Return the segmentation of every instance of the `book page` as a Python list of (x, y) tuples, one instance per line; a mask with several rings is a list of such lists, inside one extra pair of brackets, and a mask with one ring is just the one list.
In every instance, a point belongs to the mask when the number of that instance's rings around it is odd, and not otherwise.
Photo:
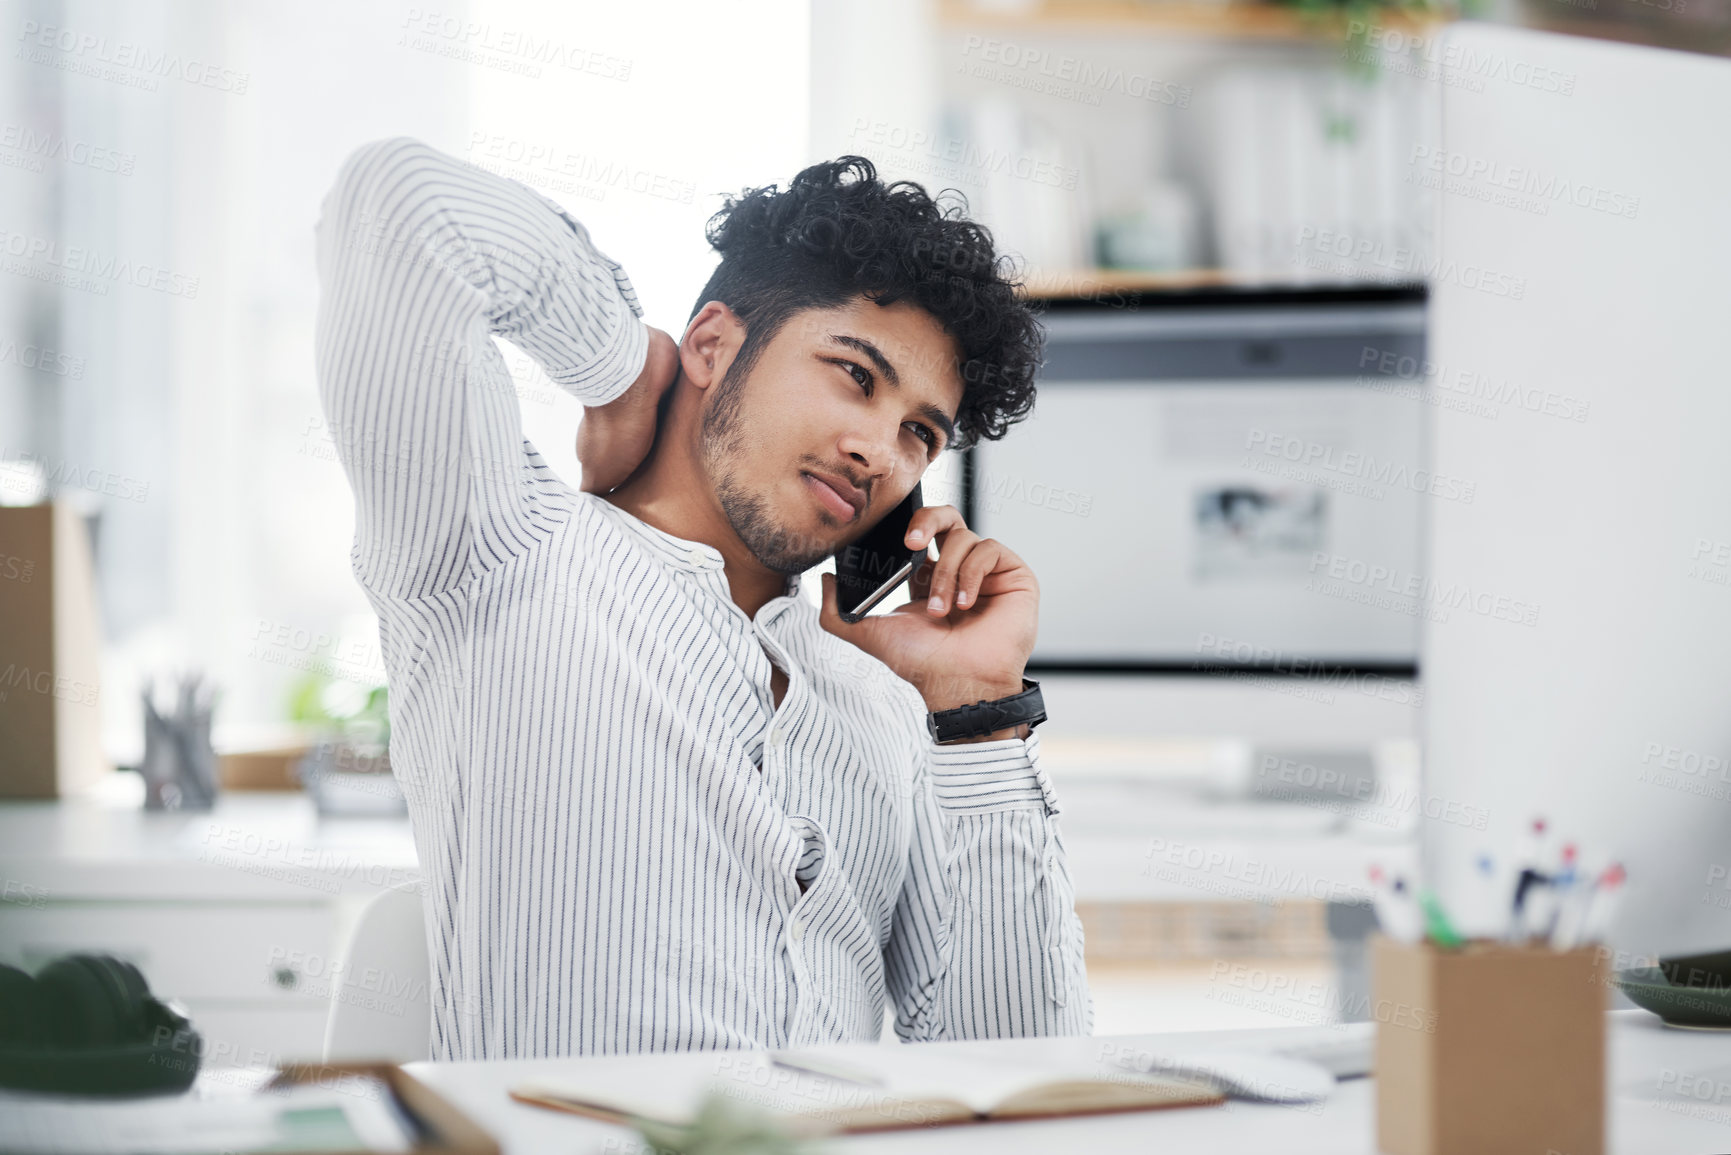
[[(1071, 1110), (1122, 1109), (1141, 1101), (1211, 1101), (1219, 1097), (1212, 1088), (1186, 1079), (1130, 1072), (1111, 1064), (1096, 1062), (1057, 1062), (1032, 1058), (955, 1053), (945, 1048), (915, 1044), (835, 1055), (825, 1052), (776, 1052), (790, 1062), (818, 1068), (834, 1066), (838, 1075), (852, 1074), (879, 1082), (878, 1092), (889, 1099), (911, 1104), (949, 1102), (964, 1104), (979, 1116), (989, 1116), (1013, 1105), (1018, 1110)], [(857, 1087), (862, 1094), (872, 1089)]]
[(1184, 1079), (1135, 1073), (1098, 1063), (1056, 1063), (1004, 1057), (954, 1054), (946, 1048), (911, 1045), (897, 1047), (771, 1052), (744, 1050), (687, 1054), (671, 1065), (667, 1056), (620, 1056), (604, 1066), (586, 1063), (566, 1077), (549, 1076), (511, 1089), (520, 1100), (606, 1117), (638, 1116), (676, 1125), (689, 1124), (706, 1094), (717, 1094), (756, 1109), (804, 1122), (801, 1130), (812, 1134), (931, 1125), (983, 1118), (1003, 1110), (1005, 1115), (1134, 1108), (1146, 1104), (1220, 1101), (1213, 1089)]
[[(513, 1098), (606, 1118), (641, 1117), (675, 1125), (690, 1124), (706, 1095), (719, 1095), (749, 1108), (805, 1122), (800, 1131), (818, 1135), (842, 1130), (919, 1125), (973, 1116), (973, 1109), (959, 1102), (908, 1104), (885, 1088), (775, 1064), (767, 1051), (736, 1050), (683, 1055), (670, 1064), (667, 1056), (622, 1056), (603, 1066), (591, 1063), (575, 1066), (570, 1076), (549, 1076), (512, 1088)], [(875, 1082), (877, 1075), (862, 1070), (858, 1073)], [(826, 1062), (824, 1070), (840, 1070)]]

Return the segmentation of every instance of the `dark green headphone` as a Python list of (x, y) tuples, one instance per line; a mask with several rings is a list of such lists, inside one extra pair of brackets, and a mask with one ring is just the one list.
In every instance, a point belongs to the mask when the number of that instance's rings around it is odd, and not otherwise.
[(49, 962), (36, 977), (14, 967), (0, 965), (0, 1088), (81, 1094), (136, 1095), (185, 1091), (197, 1076), (203, 1041), (186, 1017), (152, 996), (142, 974), (129, 962), (107, 955), (73, 954)]

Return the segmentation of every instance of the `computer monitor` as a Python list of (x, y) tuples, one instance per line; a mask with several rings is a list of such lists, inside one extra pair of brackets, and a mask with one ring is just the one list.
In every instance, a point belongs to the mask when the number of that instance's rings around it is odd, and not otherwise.
[(1502, 900), (1475, 865), (1484, 850), (1506, 867), (1532, 817), (1543, 815), (1556, 838), (1577, 843), (1588, 864), (1608, 856), (1627, 864), (1627, 892), (1611, 927), (1611, 945), (1638, 958), (1731, 946), (1731, 392), (1726, 353), (1731, 317), (1731, 132), (1731, 60), (1511, 28), (1466, 24), (1453, 27), (1436, 59), (1476, 83), (1443, 83), (1439, 157), (1415, 156), (1414, 179), (1438, 178), (1437, 265), (1431, 271), (1431, 351), (1437, 374), (1466, 375), (1503, 399), (1493, 418), (1450, 407), (1432, 408), (1433, 467), (1476, 484), (1474, 501), (1428, 503), (1428, 597), (1441, 612), (1424, 618), (1421, 652), (1426, 803), (1422, 858), (1444, 901), (1475, 930), (1503, 922)]
[(1425, 296), (1422, 285), (1335, 289), (1211, 289), (1047, 302), (1045, 354), (1034, 412), (999, 442), (983, 441), (969, 453), (965, 513), (976, 532), (1008, 542), (1038, 574), (1042, 589), (1040, 633), (1029, 671), (1136, 673), (1357, 670), (1410, 677), (1419, 645), (1416, 617), (1387, 613), (1367, 576), (1417, 573), (1420, 542), (1419, 510), (1434, 477), (1423, 467)]

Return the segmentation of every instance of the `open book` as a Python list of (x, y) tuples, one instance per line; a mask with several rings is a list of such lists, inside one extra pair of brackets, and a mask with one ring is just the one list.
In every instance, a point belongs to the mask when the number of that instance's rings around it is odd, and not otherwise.
[(580, 1074), (538, 1080), (511, 1089), (515, 1100), (617, 1122), (638, 1118), (676, 1126), (690, 1125), (706, 1095), (724, 1096), (779, 1117), (789, 1130), (806, 1135), (882, 1130), (986, 1121), (1129, 1111), (1222, 1103), (1223, 1095), (1212, 1085), (1199, 1079), (1125, 1071), (1105, 1062), (1063, 1061), (957, 1052), (944, 1043), (802, 1051), (720, 1051), (685, 1055), (671, 1068), (666, 1055), (613, 1057), (604, 1065), (584, 1062)]

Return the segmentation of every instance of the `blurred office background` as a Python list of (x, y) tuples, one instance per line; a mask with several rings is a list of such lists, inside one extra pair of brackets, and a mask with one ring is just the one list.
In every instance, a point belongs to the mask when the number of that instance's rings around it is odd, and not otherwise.
[[(887, 176), (960, 191), (1022, 267), (1053, 322), (1052, 377), (1030, 422), (967, 462), (946, 458), (927, 486), (1030, 559), (1047, 593), (1035, 670), (1046, 686), (1045, 757), (1062, 796), (1102, 1033), (1365, 1018), (1358, 960), (1372, 865), (1400, 870), (1427, 805), (1417, 757), (1419, 619), (1436, 611), (1418, 541), (1428, 502), (1471, 500), (1470, 482), (1425, 473), (1424, 426), (1436, 405), (1472, 406), (1491, 421), (1557, 420), (1494, 381), (1427, 380), (1424, 319), (1434, 203), (1458, 164), (1436, 146), (1438, 89), (1563, 91), (1567, 81), (1506, 62), (1445, 59), (1435, 37), (1457, 9), (1355, 8), (1353, 20), (1283, 4), (1206, 0), (763, 0), (623, 6), (488, 0), (419, 5), (11, 0), (0, 8), (11, 49), (0, 63), (0, 502), (67, 504), (89, 530), (101, 653), (94, 719), (108, 764), (135, 766), (145, 751), (141, 680), (196, 669), (220, 689), (212, 739), (228, 776), (217, 831), (116, 826), (143, 791), (134, 775), (103, 776), (99, 816), (37, 813), (0, 912), (3, 952), (27, 962), (88, 943), (156, 962), (158, 987), (227, 1022), (227, 1036), (289, 1057), (317, 1047), (320, 983), (350, 903), (415, 867), (400, 817), (319, 818), (311, 801), (242, 786), (293, 787), (298, 757), (322, 737), (358, 734), (385, 681), (374, 621), (348, 567), (353, 508), (314, 383), (312, 225), (340, 162), (360, 142), (405, 133), (536, 187), (568, 206), (632, 276), (651, 323), (678, 334), (712, 263), (701, 229), (725, 192), (786, 179), (813, 160), (861, 152)], [(1678, 31), (1632, 0), (1528, 0), (1471, 14), (1662, 42)], [(512, 351), (526, 434), (573, 483), (579, 406)], [(200, 919), (216, 919), (240, 981), (174, 953)], [(29, 854), (105, 861), (129, 881), (41, 882)], [(254, 897), (242, 884), (282, 871), (259, 847), (274, 838), (301, 857)], [(77, 909), (105, 911), (103, 941)], [(299, 912), (291, 933), (268, 904)], [(173, 873), (190, 854), (207, 872)]]

